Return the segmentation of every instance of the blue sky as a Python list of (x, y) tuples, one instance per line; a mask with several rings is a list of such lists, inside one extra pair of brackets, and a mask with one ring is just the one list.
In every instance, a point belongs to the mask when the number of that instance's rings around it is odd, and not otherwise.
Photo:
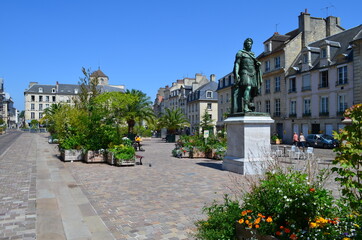
[(289, 1), (193, 0), (74, 0), (0, 0), (0, 78), (4, 78), (6, 92), (10, 93), (19, 111), (24, 109), (24, 91), (32, 81), (41, 84), (67, 83), (78, 84), (82, 66), (96, 71), (99, 67), (110, 78), (110, 84), (123, 84), (128, 89), (137, 89), (144, 92), (154, 100), (158, 89), (184, 77), (194, 77), (197, 72), (205, 75), (216, 74), (216, 80), (232, 71), (235, 53), (242, 48), (243, 41), (248, 37), (254, 38), (253, 50), (258, 56), (263, 50), (263, 42), (276, 31), (283, 34), (298, 28), (298, 15), (307, 8), (312, 17), (326, 17), (328, 8), (328, 15), (341, 17), (341, 26), (347, 29), (362, 24), (362, 15), (360, 11), (362, 4), (359, 0), (342, 1), (332, 0), (328, 1), (320, 0)]

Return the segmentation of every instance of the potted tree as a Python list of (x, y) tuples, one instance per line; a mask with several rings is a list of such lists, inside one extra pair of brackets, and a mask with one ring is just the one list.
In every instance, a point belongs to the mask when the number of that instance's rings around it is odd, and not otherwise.
[(166, 111), (163, 116), (161, 116), (160, 120), (162, 127), (166, 128), (167, 130), (167, 134), (166, 141), (169, 142), (175, 142), (175, 137), (177, 130), (181, 128), (189, 125), (188, 121), (186, 117), (179, 108), (171, 110), (167, 108)]
[(118, 145), (114, 145), (109, 148), (109, 153), (107, 158), (109, 158), (107, 160), (110, 164), (118, 166), (134, 166), (135, 164), (135, 150), (133, 146), (132, 145), (132, 141), (126, 137), (125, 137), (123, 138), (122, 139), (122, 143)]

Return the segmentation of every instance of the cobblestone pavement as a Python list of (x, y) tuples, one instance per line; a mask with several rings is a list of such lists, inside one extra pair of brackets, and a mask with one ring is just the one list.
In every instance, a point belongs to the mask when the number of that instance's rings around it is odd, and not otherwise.
[(1, 183), (0, 192), (0, 239), (35, 239), (36, 235), (36, 158), (36, 151), (32, 151), (36, 148), (36, 143), (31, 140), (31, 135), (21, 135), (19, 140), (12, 144), (6, 153), (2, 154), (0, 161), (0, 179)]
[[(115, 167), (104, 164), (88, 164), (77, 162), (66, 164), (81, 187), (95, 209), (117, 240), (119, 239), (193, 239), (192, 233), (195, 229), (194, 222), (204, 217), (201, 210), (205, 203), (211, 203), (214, 199), (221, 200), (224, 194), (232, 194), (245, 187), (241, 187), (244, 181), (251, 178), (221, 170), (222, 161), (202, 159), (178, 159), (171, 156), (171, 151), (175, 145), (171, 143), (165, 143), (159, 139), (144, 141), (145, 152), (137, 152), (145, 157), (143, 160), (144, 164), (133, 167)], [(331, 150), (317, 149), (316, 153), (318, 160), (317, 167), (324, 168), (335, 155)], [(291, 160), (287, 158), (276, 159), (285, 167), (293, 167), (299, 169), (305, 168), (306, 161), (298, 160)], [(336, 187), (330, 183), (331, 188)]]

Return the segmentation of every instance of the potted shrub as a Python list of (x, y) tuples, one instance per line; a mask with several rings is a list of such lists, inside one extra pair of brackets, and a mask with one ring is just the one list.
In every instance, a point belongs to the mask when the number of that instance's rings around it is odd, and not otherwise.
[(109, 152), (107, 162), (113, 165), (119, 166), (130, 165), (135, 165), (135, 150), (130, 139), (126, 138), (122, 138), (122, 143), (118, 145), (115, 145), (110, 148), (109, 147)]
[(77, 136), (68, 136), (67, 138), (63, 139), (60, 140), (59, 147), (63, 161), (79, 161), (83, 159), (83, 152), (81, 148), (80, 138)]

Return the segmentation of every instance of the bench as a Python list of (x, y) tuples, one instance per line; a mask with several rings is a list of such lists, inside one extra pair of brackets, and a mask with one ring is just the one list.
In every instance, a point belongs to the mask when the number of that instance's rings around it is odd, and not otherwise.
[(135, 155), (136, 159), (139, 159), (139, 164), (142, 165), (143, 165), (142, 160), (143, 156), (139, 155)]

